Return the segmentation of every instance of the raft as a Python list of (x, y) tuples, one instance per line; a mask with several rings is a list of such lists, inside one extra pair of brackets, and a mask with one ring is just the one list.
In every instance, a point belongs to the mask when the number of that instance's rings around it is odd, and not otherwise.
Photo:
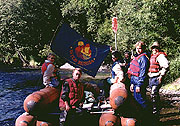
[(115, 115), (112, 113), (106, 113), (102, 114), (99, 120), (99, 126), (119, 126), (120, 124), (120, 118), (119, 118)]
[(52, 103), (53, 103), (57, 100), (59, 99), (60, 94), (60, 90), (58, 87), (57, 89), (52, 87), (47, 87), (43, 89), (42, 89), (39, 91), (37, 91), (27, 96), (25, 100), (24, 101), (24, 110), (28, 113), (32, 115), (40, 115), (44, 113), (45, 111), (50, 110), (50, 108), (54, 107)]
[(128, 95), (126, 89), (124, 88), (117, 88), (113, 90), (110, 94), (110, 104), (112, 108), (116, 110), (117, 109), (119, 109), (123, 104), (124, 106), (124, 102), (126, 101)]
[[(16, 119), (15, 126), (55, 126), (59, 125), (59, 117), (60, 113), (58, 105), (59, 101), (60, 92), (60, 88), (47, 87), (37, 91), (36, 91), (26, 97), (24, 101), (24, 108), (25, 112)], [(92, 122), (95, 121), (94, 126), (98, 125), (101, 126), (135, 126), (137, 121), (137, 119), (133, 116), (125, 116), (124, 118), (122, 110), (126, 110), (123, 108), (132, 100), (128, 100), (128, 93), (124, 85), (120, 83), (120, 87), (119, 85), (114, 85), (111, 88), (109, 100), (99, 101), (98, 104), (90, 103), (85, 104), (84, 102), (83, 109), (88, 111), (91, 116), (92, 114), (92, 118), (88, 119)], [(94, 96), (98, 97), (100, 95), (100, 88), (97, 87), (97, 85), (86, 83), (85, 86), (85, 91), (89, 91), (93, 92)]]
[(17, 118), (15, 124), (15, 126), (35, 126), (36, 122), (35, 117), (31, 115), (26, 112), (24, 113)]
[(55, 114), (51, 114), (55, 112), (59, 113), (58, 109), (57, 110), (59, 100), (60, 92), (60, 88), (46, 87), (38, 91), (36, 91), (26, 97), (24, 101), (24, 108), (25, 112), (16, 119), (15, 126), (53, 126), (57, 124), (58, 122), (59, 115)]
[[(33, 126), (40, 126), (38, 125), (45, 126), (53, 126), (58, 124), (60, 112), (59, 107), (59, 99), (61, 88), (47, 87), (43, 88), (38, 91), (36, 91), (26, 97), (24, 101), (24, 108), (25, 112), (16, 119), (15, 125), (18, 126), (24, 126), (28, 125)], [(94, 84), (86, 83), (85, 86), (85, 90), (87, 91), (91, 91), (96, 96), (98, 96), (100, 92), (100, 89), (95, 85)], [(86, 108), (86, 105), (84, 105), (84, 108)]]

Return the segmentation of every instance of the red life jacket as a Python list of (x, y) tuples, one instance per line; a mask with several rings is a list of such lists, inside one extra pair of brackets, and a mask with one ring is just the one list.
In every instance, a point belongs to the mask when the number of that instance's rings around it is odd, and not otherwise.
[[(84, 87), (82, 83), (79, 83), (77, 87), (76, 84), (72, 79), (66, 79), (66, 80), (69, 84), (69, 98), (70, 100), (69, 105), (71, 108), (75, 108), (78, 107), (78, 106), (82, 99), (84, 94)], [(61, 91), (59, 103), (59, 107), (62, 108), (62, 107), (65, 108), (65, 102), (61, 99), (62, 93), (64, 91)], [(62, 88), (63, 90), (63, 85)]]
[(148, 56), (144, 53), (141, 54), (133, 59), (130, 63), (130, 67), (128, 68), (128, 72), (127, 73), (138, 77), (139, 76), (140, 68), (138, 61), (139, 58), (144, 55), (148, 58)]
[(158, 53), (154, 55), (152, 54), (150, 59), (150, 63), (149, 72), (150, 72), (154, 73), (159, 72), (160, 68), (159, 61), (158, 63), (156, 59), (160, 54), (164, 54), (166, 56), (168, 55), (164, 52), (158, 52)]
[(52, 64), (54, 67), (55, 68), (53, 72), (53, 77), (57, 78), (57, 74), (55, 73), (57, 73), (57, 69), (56, 69), (54, 64), (50, 62), (46, 63), (47, 62), (43, 63), (43, 64), (41, 68), (41, 72), (43, 76), (45, 71), (46, 71), (49, 64)]

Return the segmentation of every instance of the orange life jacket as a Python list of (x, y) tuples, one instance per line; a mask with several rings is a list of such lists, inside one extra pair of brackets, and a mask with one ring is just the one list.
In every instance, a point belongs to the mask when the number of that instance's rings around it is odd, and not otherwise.
[(158, 53), (154, 55), (152, 54), (150, 59), (150, 63), (149, 72), (150, 72), (154, 73), (159, 72), (160, 68), (160, 66), (156, 59), (160, 54), (164, 54), (166, 56), (168, 55), (164, 52), (158, 52)]
[[(70, 102), (69, 100), (69, 105), (71, 108), (75, 108), (78, 107), (78, 106), (82, 99), (84, 95), (84, 87), (82, 83), (79, 83), (77, 87), (76, 84), (72, 79), (66, 79), (66, 80), (69, 84), (69, 96)], [(64, 91), (61, 91), (59, 103), (59, 107), (61, 108), (61, 107), (65, 108), (65, 102), (61, 99), (62, 93)], [(63, 85), (62, 88), (63, 90)]]
[(148, 58), (148, 56), (144, 53), (143, 53), (139, 55), (133, 59), (130, 63), (130, 67), (128, 68), (128, 72), (127, 73), (138, 77), (139, 76), (140, 68), (138, 61), (139, 58), (144, 55)]

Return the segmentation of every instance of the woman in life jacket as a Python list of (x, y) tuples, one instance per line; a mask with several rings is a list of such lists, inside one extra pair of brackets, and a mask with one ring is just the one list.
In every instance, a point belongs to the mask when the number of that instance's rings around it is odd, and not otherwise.
[(45, 60), (45, 62), (43, 64), (41, 69), (43, 77), (43, 83), (46, 87), (47, 86), (57, 87), (59, 84), (57, 73), (57, 69), (55, 67), (54, 62), (55, 58), (55, 54), (51, 53), (49, 53), (48, 57), (47, 55), (47, 60)]
[(142, 114), (142, 118), (143, 122), (146, 122), (148, 118), (145, 117), (147, 117), (147, 113), (149, 113), (148, 107), (146, 106), (148, 106), (146, 98), (146, 88), (148, 85), (148, 77), (149, 61), (149, 57), (147, 55), (146, 51), (146, 47), (144, 43), (145, 42), (140, 41), (135, 44), (136, 50), (136, 54), (132, 61), (130, 63), (130, 67), (128, 69), (128, 73), (127, 71), (129, 78), (130, 76), (130, 91), (134, 93), (133, 94), (134, 98), (141, 107), (142, 109), (142, 113), (138, 113), (138, 114)]

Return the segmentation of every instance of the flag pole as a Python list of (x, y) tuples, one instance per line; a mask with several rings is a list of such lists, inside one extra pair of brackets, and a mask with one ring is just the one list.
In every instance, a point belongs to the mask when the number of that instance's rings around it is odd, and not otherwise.
[(115, 49), (117, 52), (117, 39), (116, 38), (117, 34), (115, 32)]
[(113, 17), (112, 20), (112, 29), (115, 34), (115, 49), (117, 52), (117, 30), (118, 28), (117, 17)]

